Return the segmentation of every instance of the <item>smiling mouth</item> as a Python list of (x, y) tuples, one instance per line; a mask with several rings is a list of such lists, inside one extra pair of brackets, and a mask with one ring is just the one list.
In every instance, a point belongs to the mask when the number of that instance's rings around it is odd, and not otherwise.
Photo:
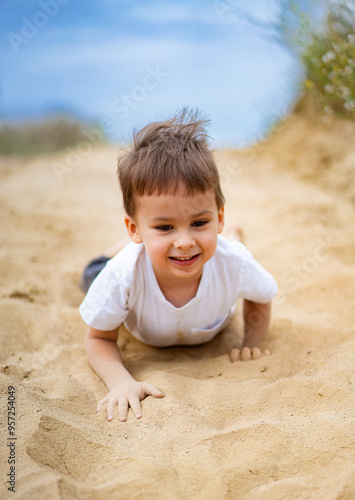
[(190, 257), (169, 257), (169, 259), (181, 265), (186, 265), (194, 263), (196, 261), (200, 254), (196, 254)]

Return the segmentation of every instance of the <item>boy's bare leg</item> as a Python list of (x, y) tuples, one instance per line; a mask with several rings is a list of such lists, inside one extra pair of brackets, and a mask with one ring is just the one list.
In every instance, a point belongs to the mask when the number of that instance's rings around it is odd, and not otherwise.
[(224, 232), (224, 236), (229, 240), (231, 241), (235, 241), (236, 240), (242, 242), (243, 244), (245, 240), (243, 231), (241, 227), (237, 224), (233, 224), (233, 225), (228, 226)]

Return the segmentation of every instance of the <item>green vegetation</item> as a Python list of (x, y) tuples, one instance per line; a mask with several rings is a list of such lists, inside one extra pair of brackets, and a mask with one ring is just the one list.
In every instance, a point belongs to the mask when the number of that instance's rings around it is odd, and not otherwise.
[(74, 146), (83, 140), (90, 140), (90, 131), (95, 129), (98, 136), (99, 127), (88, 124), (84, 125), (83, 124), (72, 120), (61, 118), (47, 119), (49, 120), (33, 121), (18, 125), (0, 124), (0, 154), (7, 155), (28, 156), (56, 151), (64, 149), (69, 146)]
[(317, 30), (309, 20), (303, 23), (301, 46), (301, 55), (306, 71), (304, 86), (305, 92), (314, 95), (317, 103), (326, 114), (344, 117), (355, 120), (355, 0), (342, 0), (337, 3), (328, 3), (327, 11), (323, 25)]

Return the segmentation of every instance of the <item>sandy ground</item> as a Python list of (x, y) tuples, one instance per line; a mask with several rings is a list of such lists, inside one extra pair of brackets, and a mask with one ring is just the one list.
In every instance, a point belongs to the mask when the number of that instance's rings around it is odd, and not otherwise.
[[(1, 498), (48, 500), (65, 499), (260, 499), (264, 500), (295, 499), (347, 500), (355, 497), (355, 378), (354, 374), (355, 334), (355, 207), (342, 196), (297, 179), (289, 171), (245, 153), (227, 151), (217, 152), (227, 204), (227, 222), (238, 222), (244, 227), (247, 246), (279, 282), (280, 291), (274, 302), (271, 329), (266, 345), (273, 354), (253, 362), (231, 364), (227, 353), (240, 336), (240, 317), (210, 344), (200, 347), (157, 349), (144, 346), (122, 331), (119, 341), (126, 365), (137, 379), (151, 382), (165, 393), (165, 399), (147, 398), (143, 403), (143, 418), (138, 422), (131, 413), (126, 424), (115, 419), (109, 424), (104, 414), (96, 415), (96, 401), (107, 393), (104, 385), (88, 364), (83, 343), (85, 328), (77, 309), (84, 296), (78, 287), (79, 274), (86, 261), (124, 234), (121, 201), (115, 176), (116, 148), (106, 146), (96, 150), (59, 177), (53, 169), (54, 162), (69, 162), (66, 152), (37, 160), (7, 160), (1, 162), (0, 299), (1, 351), (0, 355), (1, 405)], [(8, 457), (7, 386), (16, 388), (16, 492), (7, 492)]]

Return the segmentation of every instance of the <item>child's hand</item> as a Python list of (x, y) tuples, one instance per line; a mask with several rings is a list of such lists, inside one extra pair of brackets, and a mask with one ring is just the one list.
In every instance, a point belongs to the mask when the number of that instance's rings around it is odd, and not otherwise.
[(269, 356), (271, 351), (265, 350), (262, 353), (259, 348), (255, 347), (251, 349), (249, 347), (245, 347), (240, 350), (235, 348), (230, 352), (230, 358), (232, 363), (233, 363), (239, 360), (244, 361), (248, 361), (252, 359), (254, 360), (258, 359), (264, 354), (265, 356)]
[(160, 390), (159, 390), (151, 384), (138, 382), (133, 379), (128, 379), (119, 382), (108, 394), (107, 396), (100, 401), (97, 406), (97, 412), (99, 412), (104, 405), (107, 404), (108, 421), (112, 421), (113, 415), (116, 405), (118, 405), (119, 414), (119, 418), (122, 422), (126, 421), (129, 405), (138, 420), (142, 415), (140, 401), (150, 395), (156, 397), (164, 397)]

